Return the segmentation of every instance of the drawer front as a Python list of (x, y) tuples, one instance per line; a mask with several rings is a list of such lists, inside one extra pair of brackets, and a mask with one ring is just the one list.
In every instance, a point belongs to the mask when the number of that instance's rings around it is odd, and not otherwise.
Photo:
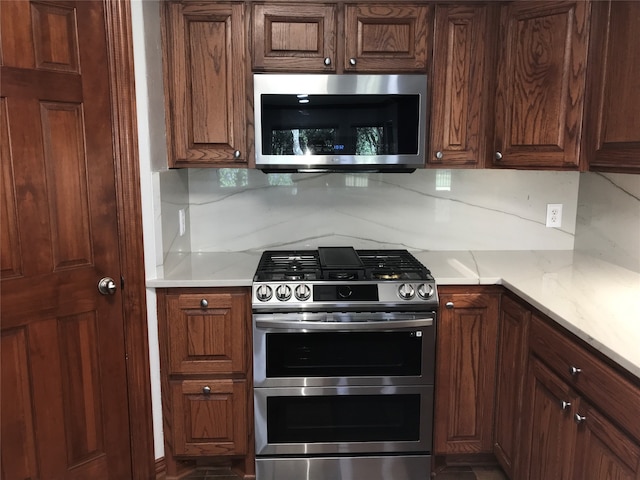
[(561, 332), (541, 318), (534, 315), (532, 319), (530, 345), (533, 352), (553, 369), (568, 383), (631, 435), (640, 441), (640, 422), (638, 418), (640, 411), (640, 386), (634, 384), (571, 339), (568, 335)]
[(246, 380), (187, 380), (180, 382), (172, 382), (170, 386), (172, 398), (172, 418), (173, 450), (176, 455), (201, 456), (241, 455), (247, 452), (247, 411)]
[(248, 314), (246, 294), (224, 293), (205, 293), (199, 294), (168, 295), (166, 303), (167, 313), (168, 351), (170, 374), (207, 374), (218, 373), (225, 374), (245, 372), (246, 317)]

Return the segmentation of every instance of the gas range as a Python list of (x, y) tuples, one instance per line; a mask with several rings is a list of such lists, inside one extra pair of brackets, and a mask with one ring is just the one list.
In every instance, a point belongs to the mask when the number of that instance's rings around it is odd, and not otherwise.
[(436, 283), (429, 270), (406, 250), (356, 250), (351, 247), (320, 247), (316, 250), (270, 250), (263, 253), (253, 280), (252, 307), (254, 312), (313, 311), (423, 311), (436, 309), (438, 304)]

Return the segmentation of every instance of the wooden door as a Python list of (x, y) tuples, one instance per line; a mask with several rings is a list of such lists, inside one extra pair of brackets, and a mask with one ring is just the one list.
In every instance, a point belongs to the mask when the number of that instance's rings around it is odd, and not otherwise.
[[(104, 9), (102, 2), (4, 2), (0, 2), (2, 29), (1, 141), (2, 187), (2, 358), (2, 474), (5, 479), (123, 479), (131, 477), (131, 462), (123, 316), (121, 299), (112, 124)], [(98, 294), (97, 281), (107, 276), (115, 278), (115, 295)]]
[(426, 73), (431, 51), (431, 6), (422, 4), (373, 4), (345, 5), (344, 61), (343, 66), (345, 72), (407, 72)]
[(195, 166), (246, 167), (250, 154), (248, 150), (247, 127), (246, 64), (245, 6), (241, 3), (200, 3), (186, 4), (171, 2), (163, 2), (164, 24), (164, 54), (166, 122), (168, 138), (169, 167)]
[(432, 71), (432, 107), (430, 151), (427, 157), (427, 165), (441, 168), (458, 167), (468, 168), (482, 166), (486, 151), (486, 133), (489, 83), (488, 66), (492, 46), (488, 16), (490, 5), (437, 5), (435, 19), (434, 56)]
[(525, 425), (523, 431), (521, 447), (523, 460), (519, 478), (530, 480), (568, 480), (572, 478), (572, 470), (575, 441), (575, 427), (573, 417), (577, 407), (577, 398), (568, 385), (560, 379), (535, 357), (531, 355), (527, 376), (527, 390), (522, 413)]
[(588, 76), (590, 90), (587, 101), (587, 115), (585, 119), (588, 164), (590, 170), (596, 170), (640, 173), (640, 80), (640, 44), (637, 37), (637, 29), (640, 24), (640, 2), (630, 1), (594, 2), (592, 37), (590, 51), (590, 72)]
[(579, 165), (589, 32), (590, 3), (583, 1), (542, 1), (538, 2), (514, 2), (502, 7), (499, 35), (494, 149), (494, 166), (536, 168), (577, 169)]
[(438, 325), (436, 372), (436, 385), (434, 441), (434, 451), (438, 454), (492, 453), (493, 412), (499, 296), (489, 290), (464, 292), (459, 289), (449, 287), (440, 289), (441, 310)]
[(253, 69), (257, 71), (321, 72), (334, 73), (337, 65), (336, 50), (337, 35), (336, 6), (328, 4), (271, 4), (253, 4), (252, 61)]

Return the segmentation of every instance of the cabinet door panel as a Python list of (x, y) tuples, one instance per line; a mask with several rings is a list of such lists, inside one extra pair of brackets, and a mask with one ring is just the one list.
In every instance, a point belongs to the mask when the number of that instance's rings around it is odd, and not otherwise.
[(514, 167), (566, 168), (578, 169), (584, 100), (590, 3), (581, 1), (573, 2), (516, 2), (504, 7), (501, 14), (500, 37), (500, 52), (498, 66), (494, 148), (502, 155), (494, 161), (494, 165)]
[(497, 373), (495, 437), (494, 452), (500, 464), (510, 478), (519, 478), (514, 474), (516, 458), (521, 436), (520, 421), (522, 409), (522, 402), (528, 345), (529, 324), (531, 316), (530, 311), (504, 294), (501, 301)]
[(640, 47), (637, 37), (637, 27), (640, 23), (640, 3), (635, 1), (615, 1), (611, 2), (595, 2), (594, 7), (589, 80), (591, 93), (588, 99), (588, 114), (586, 118), (586, 136), (590, 170), (598, 170), (628, 172), (640, 172), (640, 86)]
[(453, 308), (442, 308), (439, 319), (437, 346), (435, 425), (434, 438), (434, 451), (440, 454), (488, 453), (492, 451), (493, 401), (499, 296), (491, 294), (469, 293), (450, 294), (440, 289), (440, 304), (452, 303)]
[(574, 425), (572, 416), (575, 411), (577, 398), (570, 388), (535, 357), (530, 357), (529, 363), (527, 400), (524, 405), (523, 414), (527, 424), (524, 428), (522, 478), (529, 480), (568, 480), (572, 478), (572, 466), (575, 440)]
[(172, 374), (183, 373), (242, 373), (245, 368), (245, 316), (247, 315), (246, 296), (241, 294), (204, 293), (198, 294), (168, 295), (166, 299), (167, 319), (167, 329), (169, 336), (169, 364)]
[(430, 7), (425, 5), (406, 4), (380, 5), (362, 5), (346, 5), (345, 10), (345, 48), (344, 67), (345, 71), (394, 72), (425, 72), (428, 64), (430, 48)]
[(576, 468), (574, 480), (636, 480), (640, 478), (640, 446), (630, 439), (604, 417), (598, 410), (583, 402), (578, 413), (586, 418), (577, 428), (578, 432), (576, 452)]
[(246, 453), (247, 442), (246, 407), (246, 380), (188, 380), (171, 385), (173, 408), (173, 446), (175, 455), (238, 455)]
[(462, 166), (467, 168), (478, 165), (484, 156), (486, 145), (485, 137), (488, 82), (486, 72), (489, 43), (487, 22), (489, 6), (471, 6), (462, 5), (458, 6), (436, 6), (432, 91), (431, 151), (427, 159), (428, 165), (441, 167)]
[(164, 48), (165, 90), (170, 166), (240, 166), (247, 162), (245, 73), (246, 69), (244, 5), (240, 4), (201, 4), (185, 5), (177, 3), (166, 3), (165, 8)]
[(336, 5), (272, 4), (255, 4), (253, 8), (252, 58), (254, 70), (285, 71), (334, 72), (337, 64), (336, 53)]

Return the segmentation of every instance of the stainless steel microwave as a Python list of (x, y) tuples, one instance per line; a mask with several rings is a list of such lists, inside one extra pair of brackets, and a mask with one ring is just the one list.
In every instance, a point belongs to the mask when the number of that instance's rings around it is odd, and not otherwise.
[(394, 75), (254, 74), (254, 96), (256, 168), (269, 172), (342, 171), (409, 172), (424, 166), (427, 128), (427, 75)]

